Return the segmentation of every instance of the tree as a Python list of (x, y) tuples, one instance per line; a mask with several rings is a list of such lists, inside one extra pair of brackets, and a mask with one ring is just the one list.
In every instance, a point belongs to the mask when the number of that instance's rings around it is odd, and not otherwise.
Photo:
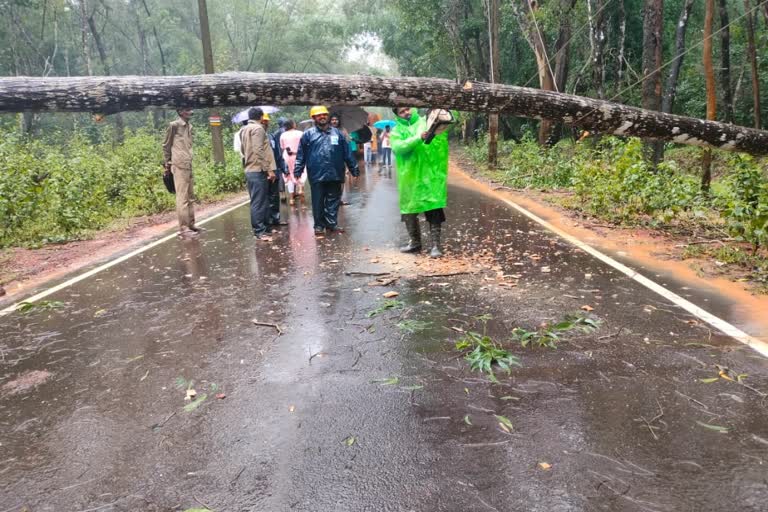
[[(748, 49), (747, 54), (751, 70), (752, 84), (753, 110), (754, 127), (760, 129), (762, 124), (761, 121), (760, 80), (757, 62), (754, 23), (755, 17), (750, 0), (744, 0), (745, 10), (745, 24), (747, 29), (748, 41)], [(766, 12), (767, 20), (768, 22), (768, 12)]]
[[(706, 84), (706, 118), (709, 120), (714, 120), (716, 116), (716, 93), (712, 49), (712, 30), (714, 11), (714, 0), (705, 0), (705, 11), (703, 55), (703, 62)], [(701, 188), (703, 192), (708, 193), (711, 185), (711, 169), (712, 155), (711, 150), (707, 148), (703, 151)]]
[(686, 31), (688, 24), (688, 20), (695, 0), (685, 0), (676, 28), (675, 49), (675, 56), (672, 62), (662, 103), (662, 112), (671, 113), (674, 102), (680, 70), (684, 61)]
[(731, 74), (730, 55), (730, 32), (727, 0), (719, 0), (720, 26), (721, 48), (721, 59), (720, 76), (721, 88), (723, 92), (723, 100), (724, 120), (729, 123), (733, 122), (734, 116), (732, 101)]
[[(643, 108), (650, 110), (661, 110), (661, 77), (662, 55), (663, 5), (663, 0), (645, 0), (643, 31), (642, 102)], [(646, 156), (655, 168), (661, 160), (663, 153), (663, 144), (657, 142), (646, 145)]]

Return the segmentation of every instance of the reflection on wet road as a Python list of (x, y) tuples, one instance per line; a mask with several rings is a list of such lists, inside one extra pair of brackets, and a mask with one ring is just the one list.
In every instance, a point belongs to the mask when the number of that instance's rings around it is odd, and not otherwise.
[[(619, 511), (765, 510), (768, 494), (765, 465), (768, 458), (768, 364), (749, 349), (723, 337), (629, 279), (547, 233), (506, 206), (454, 179), (449, 195), (448, 257), (438, 264), (395, 252), (403, 238), (392, 177), (370, 170), (347, 189), (342, 221), (348, 232), (315, 240), (309, 211), (296, 208), (272, 245), (252, 240), (246, 207), (214, 220), (198, 240), (173, 240), (53, 295), (64, 307), (0, 317), (0, 511), (172, 511), (206, 507), (218, 511)], [(531, 330), (587, 309), (602, 323), (598, 332), (565, 338), (556, 349), (511, 347), (523, 364), (494, 383), (470, 368), (453, 346), (463, 330), (485, 330), (490, 337), (505, 344), (515, 326)], [(396, 278), (386, 286), (370, 286), (375, 276), (349, 272), (384, 273)], [(383, 309), (383, 292), (400, 292), (391, 309)], [(514, 427), (502, 428), (498, 416), (508, 417)], [(196, 401), (184, 399), (193, 388)]]

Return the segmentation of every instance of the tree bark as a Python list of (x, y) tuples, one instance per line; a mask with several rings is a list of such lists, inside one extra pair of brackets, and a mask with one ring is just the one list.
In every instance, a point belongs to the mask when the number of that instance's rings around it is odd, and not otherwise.
[[(101, 35), (98, 31), (93, 17), (95, 13), (91, 13), (86, 20), (98, 52), (100, 61), (106, 75), (111, 75), (111, 67), (110, 67), (105, 47), (101, 38)], [(114, 115), (115, 131), (117, 142), (123, 142), (125, 133), (124, 122), (122, 114), (118, 112)]]
[(752, 8), (750, 0), (744, 0), (745, 9), (746, 15), (745, 22), (747, 30), (748, 40), (748, 57), (750, 64), (752, 79), (752, 87), (754, 118), (754, 126), (757, 130), (761, 128), (761, 115), (760, 86), (757, 62), (755, 36), (754, 29), (756, 16), (751, 12)]
[[(555, 82), (552, 73), (547, 55), (545, 43), (538, 28), (535, 23), (534, 13), (538, 8), (538, 3), (534, 0), (522, 0), (524, 7), (524, 12), (520, 12), (517, 7), (516, 0), (513, 0), (512, 5), (521, 28), (536, 58), (540, 85), (542, 90), (551, 91), (555, 91)], [(539, 145), (546, 145), (550, 138), (554, 124), (548, 119), (542, 119), (539, 129), (538, 139)]]
[[(712, 31), (714, 11), (714, 0), (705, 0), (704, 40), (703, 43), (703, 62), (706, 86), (706, 116), (708, 120), (714, 120), (716, 115), (716, 91), (712, 51)], [(711, 182), (711, 166), (712, 156), (711, 151), (708, 147), (703, 154), (701, 188), (705, 193), (709, 193)]]
[[(202, 47), (205, 73), (210, 74), (214, 73), (214, 65), (206, 0), (198, 0)], [(212, 137), (212, 145), (214, 161), (217, 164), (224, 164), (225, 160), (222, 131), (220, 118), (217, 109), (212, 109), (210, 112), (211, 121), (210, 126)], [(219, 117), (218, 123), (212, 120)]]
[(49, 77), (0, 77), (0, 112), (44, 111), (113, 113), (154, 107), (175, 108), (192, 105), (197, 108), (218, 107), (238, 107), (256, 104), (290, 105), (343, 104), (366, 106), (400, 106), (444, 108), (475, 112), (493, 112), (536, 119), (550, 119), (604, 133), (653, 139), (760, 155), (768, 154), (768, 132), (732, 125), (651, 111), (610, 102), (536, 89), (478, 82), (459, 84), (452, 80), (425, 78), (391, 78), (357, 75), (224, 73), (215, 75), (173, 76)]
[(723, 94), (724, 119), (726, 123), (732, 123), (734, 118), (734, 113), (732, 107), (732, 93), (730, 63), (730, 37), (729, 18), (727, 6), (727, 0), (719, 0), (720, 27), (721, 47), (721, 60), (720, 77), (721, 87)]
[(676, 29), (675, 56), (670, 69), (665, 92), (662, 102), (662, 112), (671, 113), (673, 108), (677, 84), (684, 57), (685, 47), (685, 40), (688, 20), (695, 0), (686, 0), (680, 15)]
[[(663, 13), (663, 0), (646, 0), (644, 10), (643, 38), (642, 103), (643, 108), (649, 110), (661, 110), (661, 85), (662, 47)], [(655, 169), (663, 155), (663, 144), (656, 142), (646, 145), (646, 156)]]
[[(488, 6), (490, 57), (490, 82), (495, 83), (499, 81), (500, 68), (499, 35), (499, 19), (500, 13), (499, 4), (499, 0), (488, 0)], [(488, 163), (491, 167), (496, 168), (498, 161), (498, 139), (499, 117), (498, 113), (490, 113), (488, 117), (489, 127)]]

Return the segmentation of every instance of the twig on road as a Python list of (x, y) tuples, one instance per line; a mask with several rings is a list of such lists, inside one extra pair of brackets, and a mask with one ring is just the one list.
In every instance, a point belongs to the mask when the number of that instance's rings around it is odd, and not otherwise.
[(472, 274), (474, 272), (468, 271), (459, 271), (455, 272), (442, 273), (432, 274), (418, 274), (416, 278), (427, 278), (444, 277), (448, 277), (452, 276)]
[(479, 443), (461, 444), (461, 446), (466, 447), (484, 447), (497, 446), (506, 444), (510, 442), (508, 439), (507, 441), (493, 442), (483, 443)]
[(351, 276), (386, 276), (391, 274), (391, 272), (369, 272), (353, 271), (349, 271), (344, 273), (346, 274), (344, 275)]
[(195, 496), (193, 496), (193, 498), (196, 502), (204, 507), (208, 510), (213, 512), (215, 510), (200, 500)]
[(270, 327), (275, 328), (278, 333), (278, 335), (282, 335), (284, 333), (281, 329), (277, 324), (265, 322), (261, 322), (253, 318), (252, 322), (254, 325), (261, 326)]
[(243, 466), (237, 474), (230, 482), (230, 487), (233, 487), (236, 482), (239, 478), (246, 468), (248, 466)]

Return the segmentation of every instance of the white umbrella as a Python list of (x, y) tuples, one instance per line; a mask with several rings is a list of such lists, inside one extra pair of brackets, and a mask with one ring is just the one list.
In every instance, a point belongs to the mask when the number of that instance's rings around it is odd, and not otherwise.
[[(232, 117), (232, 124), (240, 124), (244, 121), (248, 120), (248, 111), (251, 107), (239, 112)], [(267, 114), (272, 114), (280, 111), (280, 107), (270, 106), (258, 106), (262, 111)]]

